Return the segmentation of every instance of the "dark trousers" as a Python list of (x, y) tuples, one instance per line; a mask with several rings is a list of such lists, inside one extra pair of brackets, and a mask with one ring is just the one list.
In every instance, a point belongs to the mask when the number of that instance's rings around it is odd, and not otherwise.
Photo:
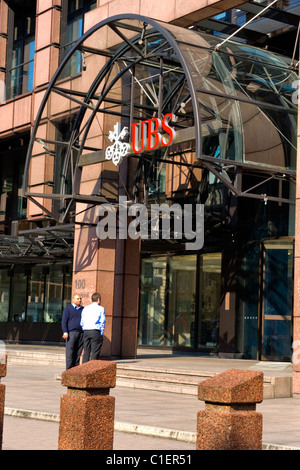
[(83, 348), (83, 332), (74, 330), (68, 333), (68, 337), (66, 343), (66, 369), (69, 369), (78, 365), (79, 365), (80, 358)]
[(85, 330), (83, 335), (84, 341), (84, 351), (83, 358), (82, 362), (84, 363), (90, 360), (95, 360), (99, 359), (100, 352), (103, 340), (103, 336), (101, 334), (99, 330)]

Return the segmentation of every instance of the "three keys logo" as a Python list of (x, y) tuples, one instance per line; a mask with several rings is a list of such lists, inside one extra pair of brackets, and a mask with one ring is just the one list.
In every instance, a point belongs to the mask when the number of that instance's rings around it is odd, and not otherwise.
[(121, 131), (121, 126), (118, 122), (114, 127), (114, 131), (110, 131), (108, 137), (111, 142), (115, 142), (111, 146), (107, 147), (105, 153), (105, 158), (112, 161), (116, 166), (120, 164), (125, 156), (130, 153), (130, 144), (121, 141), (129, 134), (128, 128), (124, 127)]

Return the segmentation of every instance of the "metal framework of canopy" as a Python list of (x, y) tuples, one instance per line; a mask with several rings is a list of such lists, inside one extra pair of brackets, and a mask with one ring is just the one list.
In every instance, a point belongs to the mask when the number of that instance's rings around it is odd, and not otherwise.
[(73, 257), (74, 239), (74, 224), (68, 224), (66, 225), (59, 225), (52, 227), (51, 226), (38, 229), (23, 231), (21, 236), (12, 236), (0, 235), (0, 266), (14, 266), (15, 264), (22, 265), (45, 263), (50, 264), (58, 261), (63, 262), (68, 262)]
[[(270, 34), (278, 31), (295, 32), (298, 30), (299, 26), (300, 5), (298, 0), (287, 0), (282, 3), (280, 8), (280, 2), (273, 2), (269, 6), (266, 2), (252, 1), (247, 1), (239, 5), (234, 9), (236, 13), (234, 23), (227, 13), (214, 16), (198, 22), (193, 26), (209, 33), (214, 33), (226, 36), (234, 34), (235, 38), (241, 40), (246, 40), (248, 44), (255, 45), (261, 47), (269, 46), (270, 42)], [(295, 58), (294, 52), (298, 49), (297, 36), (295, 35), (294, 47), (290, 52), (290, 56)], [(238, 23), (241, 16), (246, 21), (250, 23), (241, 29)], [(254, 19), (254, 21), (248, 21)]]
[[(67, 221), (74, 202), (100, 203), (107, 199), (98, 194), (86, 195), (80, 193), (80, 175), (82, 166), (104, 160), (105, 137), (103, 130), (103, 121), (99, 123), (99, 147), (89, 145), (89, 132), (100, 115), (111, 115), (125, 125), (155, 116), (160, 117), (171, 110), (176, 116), (177, 143), (162, 156), (145, 155), (150, 159), (160, 159), (167, 163), (176, 163), (176, 156), (181, 155), (187, 150), (194, 152), (195, 157), (192, 166), (205, 167), (215, 174), (232, 192), (239, 196), (244, 195), (232, 179), (228, 178), (228, 165), (241, 174), (245, 171), (263, 174), (273, 178), (295, 178), (295, 166), (290, 155), (284, 155), (272, 164), (272, 160), (254, 162), (248, 161), (243, 148), (243, 124), (241, 116), (241, 107), (256, 110), (275, 127), (283, 142), (283, 146), (295, 146), (295, 135), (285, 135), (280, 126), (295, 128), (297, 106), (292, 103), (293, 83), (297, 77), (284, 60), (266, 52), (237, 43), (228, 43), (220, 50), (215, 49), (220, 39), (135, 15), (113, 17), (100, 23), (80, 38), (65, 58), (52, 79), (38, 113), (28, 151), (24, 179), (24, 194), (38, 205), (43, 198), (58, 201), (50, 210), (42, 205), (43, 210), (56, 220), (63, 222)], [(30, 184), (29, 171), (38, 155), (45, 153), (53, 160), (53, 179)], [(234, 134), (234, 155), (226, 155), (222, 148), (218, 156), (204, 148), (207, 140), (212, 140), (212, 134), (228, 138)], [(72, 122), (64, 134), (59, 130), (59, 117), (51, 106), (57, 96), (64, 100)], [(54, 138), (45, 137), (45, 125), (52, 125), (55, 132)], [(225, 115), (232, 121), (225, 126)], [(295, 147), (284, 152), (294, 153)], [(279, 124), (273, 121), (277, 113)], [(35, 187), (42, 188), (41, 192), (35, 191)], [(253, 197), (266, 197), (256, 193)], [(180, 145), (188, 140), (190, 145)], [(286, 122), (279, 122), (283, 115)], [(247, 190), (247, 196), (251, 197), (251, 191)], [(57, 138), (59, 131), (62, 139)], [(41, 148), (36, 149), (37, 142)]]
[[(64, 59), (51, 80), (37, 115), (28, 150), (25, 167), (23, 194), (57, 225), (73, 223), (76, 212), (76, 203), (85, 203), (88, 207), (106, 202), (117, 203), (116, 198), (102, 191), (105, 175), (100, 175), (101, 184), (91, 193), (82, 191), (81, 178), (83, 168), (94, 163), (105, 162), (105, 149), (108, 145), (108, 126), (119, 122), (122, 127), (155, 117), (162, 118), (167, 112), (175, 115), (176, 142), (166, 149), (130, 156), (137, 159), (133, 200), (140, 191), (140, 182), (144, 180), (143, 196), (146, 201), (149, 185), (145, 177), (145, 167), (171, 165), (186, 166), (191, 174), (196, 169), (202, 168), (207, 178), (212, 176), (223, 184), (235, 197), (245, 197), (294, 204), (297, 124), (297, 105), (293, 101), (298, 76), (285, 58), (237, 41), (229, 41), (220, 47), (220, 38), (158, 21), (138, 15), (129, 14), (115, 16), (99, 23), (81, 37)], [(34, 168), (42, 159), (47, 170), (33, 181)], [(126, 193), (126, 181), (121, 166), (119, 170), (119, 183)], [(267, 193), (266, 188), (269, 180), (277, 184), (276, 192)], [(199, 194), (204, 187), (203, 180), (199, 185)], [(251, 185), (245, 178), (250, 175)]]

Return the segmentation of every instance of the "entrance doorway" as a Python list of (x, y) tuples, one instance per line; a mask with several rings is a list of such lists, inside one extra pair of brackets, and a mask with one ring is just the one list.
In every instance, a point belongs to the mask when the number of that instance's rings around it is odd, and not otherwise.
[(162, 255), (143, 259), (141, 266), (140, 307), (139, 330), (139, 344), (152, 346), (169, 347), (177, 347), (194, 348), (194, 342), (195, 308), (197, 255)]
[(221, 269), (222, 253), (206, 253), (205, 254), (179, 255), (166, 254), (161, 256), (153, 256), (142, 259), (141, 268), (140, 301), (139, 333), (138, 344), (162, 347), (187, 348), (200, 351), (217, 351), (219, 344), (220, 296), (221, 284)]
[(260, 356), (262, 360), (285, 361), (291, 361), (292, 314), (293, 294), (293, 241), (289, 239), (287, 240), (277, 240), (264, 242), (262, 246), (262, 280), (261, 303), (261, 326), (260, 330), (261, 342), (260, 341), (261, 352)]

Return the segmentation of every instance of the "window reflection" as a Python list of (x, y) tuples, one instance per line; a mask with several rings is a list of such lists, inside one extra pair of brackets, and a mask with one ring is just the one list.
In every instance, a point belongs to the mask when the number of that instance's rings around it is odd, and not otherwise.
[(7, 270), (0, 270), (0, 322), (4, 322), (8, 321), (9, 305), (9, 295), (10, 283), (10, 279), (7, 275)]
[(29, 0), (18, 1), (18, 6), (10, 10), (10, 14), (13, 18), (14, 25), (13, 32), (13, 38), (11, 35), (8, 40), (8, 46), (11, 51), (8, 55), (7, 94), (7, 98), (13, 98), (18, 95), (33, 90), (34, 63), (35, 47), (35, 30), (36, 2)]
[(264, 246), (264, 281), (263, 300), (262, 355), (265, 357), (279, 357), (290, 358), (291, 352), (291, 345), (290, 341), (291, 335), (292, 301), (293, 277), (293, 245), (281, 242), (271, 243), (266, 242)]
[(226, 98), (198, 93), (198, 97), (201, 104), (201, 118), (203, 146), (203, 154), (217, 158), (227, 159), (239, 161), (243, 161), (244, 155), (242, 122), (240, 114), (240, 108), (237, 103)]
[[(189, 66), (201, 109), (201, 114), (203, 154), (214, 157), (254, 163), (261, 163), (284, 168), (295, 169), (296, 153), (296, 114), (297, 106), (292, 99), (297, 81), (297, 74), (290, 69), (286, 58), (273, 53), (242, 44), (228, 42), (220, 51), (215, 51), (214, 47), (219, 43), (219, 39), (205, 34), (199, 34), (195, 44), (180, 43), (180, 48)], [(257, 148), (257, 136), (263, 140), (263, 144)], [(255, 145), (255, 152), (248, 148), (250, 142)], [(266, 130), (262, 134), (261, 129)]]
[(29, 288), (27, 309), (27, 313), (26, 320), (30, 322), (41, 322), (43, 319), (44, 294), (45, 282), (44, 275), (42, 269), (35, 269), (31, 274), (29, 282)]
[(52, 268), (49, 273), (46, 277), (46, 294), (45, 305), (44, 318), (46, 322), (56, 322), (60, 321), (61, 317), (62, 306), (63, 298), (63, 272), (59, 271)]
[[(89, 11), (95, 8), (97, 4), (94, 0), (89, 0), (85, 2), (82, 0), (71, 0), (63, 2), (62, 21), (62, 32), (61, 34), (62, 38), (61, 61), (72, 48), (77, 39), (83, 35), (84, 29), (84, 14)], [(72, 76), (81, 72), (83, 59), (82, 55), (80, 51), (76, 51), (71, 58), (61, 77)]]
[(27, 199), (22, 196), (22, 187), (26, 150), (26, 144), (28, 140), (28, 135), (22, 135), (22, 139), (11, 139), (2, 143), (2, 147), (0, 151), (0, 233), (11, 234), (12, 222), (18, 220), (26, 218)]
[(26, 297), (27, 289), (27, 275), (23, 273), (14, 273), (14, 276), (12, 278), (11, 301), (11, 307), (10, 316), (13, 322), (20, 322), (25, 321), (26, 317), (26, 307), (27, 301)]
[(221, 288), (221, 263), (222, 257), (221, 253), (211, 253), (207, 254), (201, 255), (200, 268), (200, 287), (199, 316), (199, 335), (198, 333), (199, 342), (198, 346), (201, 348), (217, 348), (219, 341), (220, 300)]
[(165, 312), (166, 306), (165, 295), (167, 279), (167, 261), (166, 257), (143, 259), (141, 269), (140, 307), (139, 342), (143, 344), (160, 346), (164, 346), (164, 336)]
[(196, 291), (196, 271), (197, 255), (181, 255), (183, 256), (161, 257), (156, 257), (142, 260), (142, 268), (140, 298), (140, 310), (139, 343), (142, 344), (164, 346), (175, 346), (194, 347), (194, 341), (195, 309)]
[[(209, 253), (200, 255), (199, 274), (199, 289), (197, 289), (197, 255), (178, 255), (148, 258), (142, 260), (140, 305), (139, 344), (156, 346), (183, 347), (205, 349), (216, 349), (219, 344), (219, 327), (221, 283), (221, 265), (222, 257), (221, 253)], [(196, 331), (198, 335), (198, 344), (195, 344)], [(199, 303), (199, 308), (197, 313), (195, 308)], [(198, 323), (198, 331), (194, 330)], [(197, 290), (200, 294), (197, 300)]]
[(63, 308), (71, 302), (72, 286), (72, 273), (68, 273), (68, 266), (51, 265), (47, 267), (35, 266), (29, 270), (9, 271), (9, 276), (7, 269), (0, 270), (0, 322), (4, 321), (21, 322), (45, 322), (49, 323), (60, 322)]
[(185, 255), (181, 256), (174, 256), (170, 261), (170, 280), (169, 297), (168, 320), (168, 345), (177, 346), (183, 346), (190, 347), (194, 346), (195, 305), (196, 297), (196, 255)]

